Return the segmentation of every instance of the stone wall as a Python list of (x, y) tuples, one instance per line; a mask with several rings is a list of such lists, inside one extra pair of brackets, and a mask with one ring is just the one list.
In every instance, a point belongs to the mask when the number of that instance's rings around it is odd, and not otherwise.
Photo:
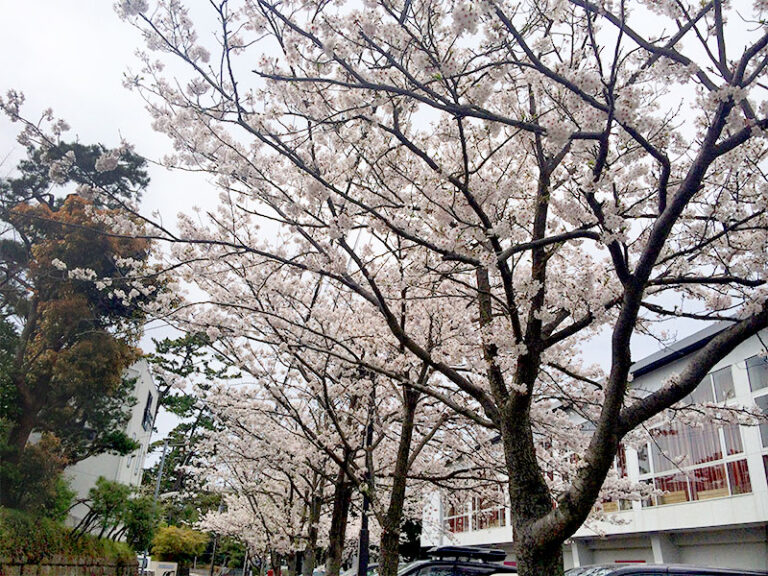
[(115, 559), (57, 557), (55, 556), (43, 562), (32, 564), (16, 559), (0, 558), (0, 576), (137, 576), (138, 566), (136, 562), (128, 564), (119, 564)]

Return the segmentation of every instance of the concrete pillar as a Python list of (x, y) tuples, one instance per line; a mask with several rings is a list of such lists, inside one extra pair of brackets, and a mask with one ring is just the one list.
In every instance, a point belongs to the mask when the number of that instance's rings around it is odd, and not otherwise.
[(573, 564), (574, 567), (579, 567), (593, 564), (593, 556), (592, 551), (588, 546), (586, 541), (573, 539), (571, 543), (571, 549)]
[(651, 535), (651, 542), (654, 559), (654, 563), (679, 563), (680, 559), (679, 548), (672, 541), (669, 535), (665, 533), (657, 533)]

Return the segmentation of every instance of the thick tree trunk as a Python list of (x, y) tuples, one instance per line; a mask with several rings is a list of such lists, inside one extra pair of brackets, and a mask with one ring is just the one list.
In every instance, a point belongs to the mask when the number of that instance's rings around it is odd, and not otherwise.
[(298, 555), (296, 552), (291, 552), (287, 558), (287, 576), (296, 576), (297, 573)]
[[(4, 456), (4, 460), (11, 465), (18, 465), (30, 436), (36, 425), (39, 406), (35, 403), (40, 401), (41, 393), (34, 394), (28, 385), (23, 367), (28, 342), (30, 342), (37, 326), (38, 313), (36, 297), (32, 297), (29, 303), (29, 313), (15, 349), (12, 371), (13, 384), (18, 394), (19, 405), (18, 410), (18, 418), (9, 433), (8, 444), (12, 449), (11, 453)], [(48, 383), (48, 379), (42, 382)]]
[(533, 437), (527, 409), (522, 406), (515, 406), (511, 401), (506, 407), (501, 424), (502, 439), (507, 468), (516, 472), (510, 475), (508, 483), (514, 537), (515, 551), (520, 576), (563, 576), (562, 545), (568, 534), (542, 534), (534, 529), (535, 523), (553, 510), (553, 500), (537, 461)]
[(562, 544), (561, 544), (542, 549), (534, 548), (527, 549), (516, 545), (517, 568), (519, 576), (551, 576), (562, 575), (564, 570), (563, 565), (563, 559)]
[(352, 484), (348, 481), (344, 468), (340, 467), (335, 484), (331, 523), (329, 534), (329, 542), (327, 551), (326, 570), (327, 576), (338, 576), (341, 568), (348, 516), (353, 488)]
[(380, 542), (380, 562), (378, 572), (381, 576), (396, 576), (399, 560), (399, 545), (408, 470), (411, 445), (413, 435), (415, 414), (419, 396), (417, 391), (405, 388), (403, 392), (404, 396), (403, 419), (393, 477), (393, 484), (391, 492), (389, 505), (382, 531)]
[(8, 445), (13, 450), (3, 459), (9, 464), (18, 465), (21, 459), (29, 438), (35, 427), (37, 410), (33, 404), (25, 400), (22, 395), (19, 408), (19, 416), (10, 431), (8, 439)]
[(316, 554), (318, 535), (318, 525), (321, 512), (323, 483), (321, 479), (310, 503), (308, 519), (309, 524), (307, 545), (303, 554), (302, 572), (302, 576), (311, 576), (315, 568), (316, 562)]

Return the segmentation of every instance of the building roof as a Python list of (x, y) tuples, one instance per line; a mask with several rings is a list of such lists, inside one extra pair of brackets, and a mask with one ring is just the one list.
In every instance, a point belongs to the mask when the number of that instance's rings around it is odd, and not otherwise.
[(703, 347), (714, 337), (728, 327), (733, 323), (726, 321), (719, 321), (685, 338), (674, 342), (663, 349), (648, 356), (633, 364), (630, 369), (633, 376), (637, 377), (650, 372), (685, 356)]

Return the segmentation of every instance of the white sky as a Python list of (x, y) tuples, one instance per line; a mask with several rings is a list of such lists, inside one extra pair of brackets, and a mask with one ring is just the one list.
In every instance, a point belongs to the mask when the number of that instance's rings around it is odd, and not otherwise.
[[(122, 138), (134, 145), (138, 153), (152, 160), (158, 160), (170, 150), (169, 140), (151, 129), (151, 119), (138, 93), (129, 91), (122, 86), (123, 75), (130, 67), (137, 68), (134, 53), (143, 43), (138, 31), (120, 20), (115, 13), (110, 0), (0, 0), (0, 93), (13, 89), (24, 93), (27, 99), (23, 111), (27, 118), (36, 119), (44, 108), (52, 108), (55, 116), (67, 121), (72, 129), (65, 138), (77, 138), (87, 144), (99, 142), (109, 147), (118, 146)], [(213, 188), (200, 176), (153, 167), (151, 171), (152, 182), (144, 197), (143, 212), (148, 213), (160, 209), (166, 223), (173, 222), (178, 211), (194, 204), (208, 204), (217, 197)], [(14, 141), (18, 128), (3, 117), (0, 122), (0, 176), (10, 173), (25, 150)]]

